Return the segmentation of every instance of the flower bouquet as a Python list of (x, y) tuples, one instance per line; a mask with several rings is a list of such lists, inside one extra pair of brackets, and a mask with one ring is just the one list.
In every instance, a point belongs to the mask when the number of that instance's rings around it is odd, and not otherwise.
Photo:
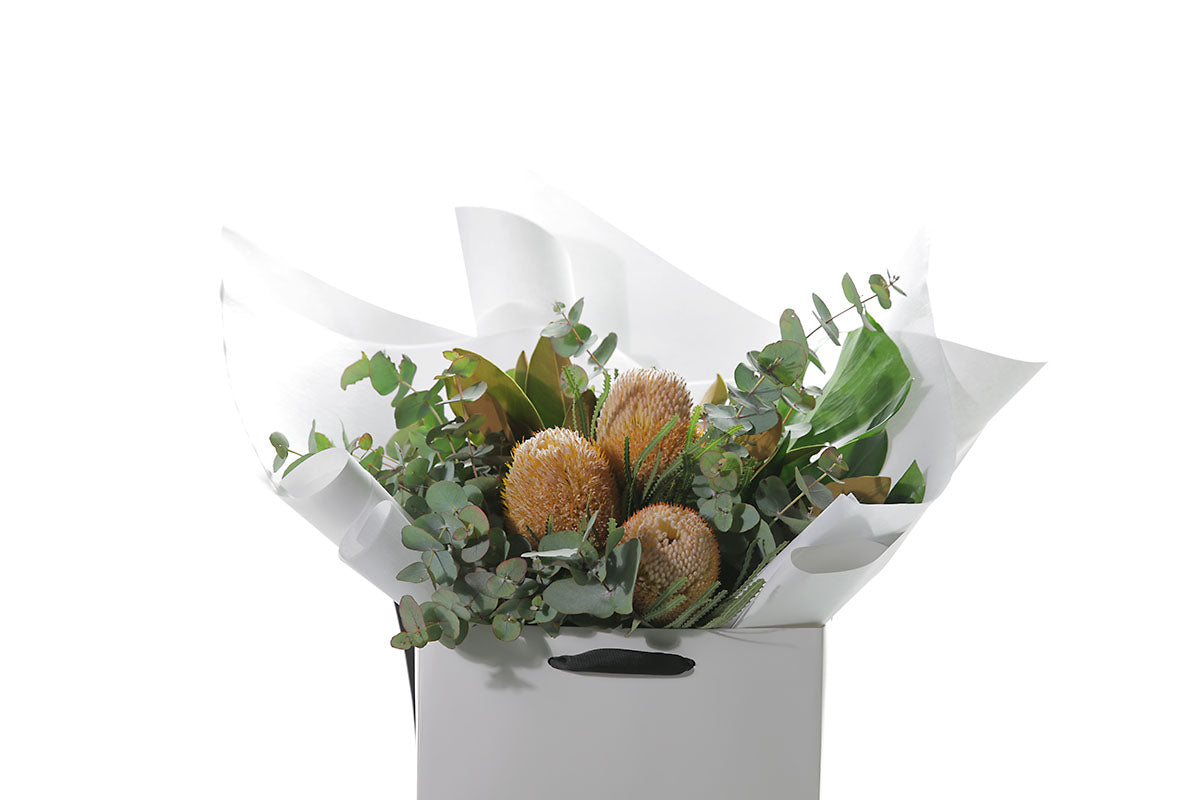
[[(920, 241), (899, 274), (843, 275), (837, 304), (812, 293), (808, 314), (787, 307), (769, 327), (647, 253), (583, 211), (557, 198), (518, 215), (487, 209), (460, 209), (460, 229), (479, 330), (475, 338), (396, 317), (264, 259), (240, 239), (234, 242), (249, 258), (225, 287), (227, 354), (239, 405), (282, 497), (338, 545), (342, 558), (396, 601), (401, 628), (391, 645), (421, 652), (415, 679), (420, 797), (540, 797), (565, 784), (576, 797), (608, 797), (617, 792), (700, 797), (818, 795), (824, 623), (888, 561), (990, 417), (1038, 368), (953, 345), (933, 337)], [(256, 361), (283, 324), (314, 348), (293, 348), (289, 363)], [(462, 751), (480, 731), (501, 735), (466, 771)], [(499, 777), (519, 759), (537, 763), (538, 785)], [(589, 779), (597, 755), (614, 768)], [(291, 429), (265, 431), (271, 415)], [(674, 331), (703, 330), (698, 343)]]

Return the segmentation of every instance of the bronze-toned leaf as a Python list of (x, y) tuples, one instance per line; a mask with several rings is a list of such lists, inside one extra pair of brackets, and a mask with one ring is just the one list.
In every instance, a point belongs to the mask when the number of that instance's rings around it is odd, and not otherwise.
[(777, 422), (773, 427), (762, 433), (739, 437), (738, 441), (746, 447), (751, 457), (763, 461), (767, 461), (774, 455), (782, 436), (782, 420), (776, 411)]
[(513, 379), (488, 360), (463, 348), (452, 351), (457, 358), (469, 357), (478, 361), (472, 373), (475, 380), (486, 382), (487, 390), (478, 400), (462, 403), (454, 403), (451, 407), (455, 414), (465, 419), (477, 414), (485, 417), (482, 429), (485, 433), (500, 432), (511, 441), (518, 441), (533, 432), (540, 430), (544, 427), (535, 406)]
[(891, 487), (891, 478), (884, 476), (860, 476), (862, 477), (849, 478), (841, 482), (832, 482), (826, 485), (835, 496), (846, 494), (851, 494), (862, 504), (882, 504), (886, 499)]

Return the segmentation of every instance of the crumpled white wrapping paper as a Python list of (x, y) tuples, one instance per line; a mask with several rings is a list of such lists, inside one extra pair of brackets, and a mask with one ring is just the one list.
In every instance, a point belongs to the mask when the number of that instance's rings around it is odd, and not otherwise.
[[(267, 440), (271, 431), (282, 430), (295, 440), (313, 424), (337, 443), (343, 426), (352, 437), (367, 431), (384, 442), (394, 428), (390, 405), (364, 384), (340, 390), (340, 373), (364, 351), (387, 350), (394, 358), (406, 353), (418, 366), (418, 386), (444, 367), (443, 350), (464, 346), (505, 367), (533, 345), (555, 302), (585, 297), (587, 322), (596, 332), (619, 334), (612, 367), (659, 366), (683, 374), (697, 399), (718, 371), (728, 374), (747, 352), (779, 338), (778, 327), (697, 282), (564, 197), (543, 189), (514, 204), (522, 215), (491, 208), (458, 208), (457, 217), (477, 334), (472, 336), (386, 311), (267, 257), (239, 235), (226, 231), (232, 250), (222, 289), (226, 358), (234, 397), (255, 450), (278, 494), (338, 546), (342, 559), (395, 600), (409, 592), (421, 598), (427, 588), (394, 580), (398, 571), (418, 557), (400, 544), (399, 530), (409, 522), (398, 504), (340, 447), (308, 459), (280, 482), (269, 472), (274, 453)], [(900, 348), (915, 381), (903, 410), (888, 424), (890, 446), (882, 473), (897, 481), (914, 459), (928, 479), (925, 502), (914, 505), (862, 505), (851, 495), (842, 495), (761, 572), (766, 587), (738, 620), (737, 626), (822, 625), (886, 564), (930, 503), (936, 500), (986, 423), (1042, 366), (1003, 358), (936, 338), (925, 280), (928, 249), (923, 235), (893, 270), (907, 294), (879, 319)], [(796, 285), (794, 295), (781, 291), (781, 305), (803, 306), (810, 288)], [(815, 344), (827, 364), (836, 361), (836, 349), (829, 342)], [(662, 314), (663, 297), (671, 297), (671, 315)]]

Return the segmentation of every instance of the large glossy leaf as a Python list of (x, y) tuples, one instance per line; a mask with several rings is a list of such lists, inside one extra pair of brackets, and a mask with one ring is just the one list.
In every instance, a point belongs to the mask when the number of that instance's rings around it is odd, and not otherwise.
[(837, 366), (823, 390), (808, 421), (812, 426), (810, 431), (796, 440), (794, 447), (826, 442), (845, 442), (877, 427), (897, 410), (910, 385), (911, 374), (896, 345), (876, 323), (876, 330), (858, 329), (850, 332), (846, 337)]
[(487, 387), (484, 394), (476, 400), (451, 404), (454, 412), (465, 419), (477, 413), (485, 418), (482, 429), (485, 433), (498, 432), (503, 434), (511, 441), (517, 441), (530, 433), (540, 430), (545, 426), (535, 406), (514, 379), (490, 361), (467, 350), (456, 348), (453, 352), (459, 357), (467, 356), (478, 360), (471, 377), (472, 382), (485, 382)]
[(561, 389), (561, 377), (563, 368), (570, 364), (569, 360), (555, 352), (552, 341), (543, 336), (538, 342), (529, 360), (528, 370), (526, 378), (526, 393), (541, 421), (544, 427), (562, 426), (568, 407), (568, 400)]
[(888, 449), (888, 436), (886, 431), (881, 431), (873, 435), (862, 437), (839, 448), (848, 467), (849, 471), (845, 477), (851, 478), (856, 477), (878, 475), (882, 469)]
[(892, 488), (886, 499), (888, 504), (901, 503), (920, 503), (924, 501), (926, 486), (925, 478), (915, 459), (898, 482)]

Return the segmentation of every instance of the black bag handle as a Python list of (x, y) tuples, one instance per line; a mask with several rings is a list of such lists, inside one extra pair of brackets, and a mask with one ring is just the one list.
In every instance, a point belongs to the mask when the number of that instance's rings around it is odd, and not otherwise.
[(634, 675), (667, 676), (678, 676), (691, 672), (697, 663), (692, 659), (672, 653), (611, 648), (599, 648), (577, 654), (551, 657), (547, 663), (553, 668), (567, 672)]

